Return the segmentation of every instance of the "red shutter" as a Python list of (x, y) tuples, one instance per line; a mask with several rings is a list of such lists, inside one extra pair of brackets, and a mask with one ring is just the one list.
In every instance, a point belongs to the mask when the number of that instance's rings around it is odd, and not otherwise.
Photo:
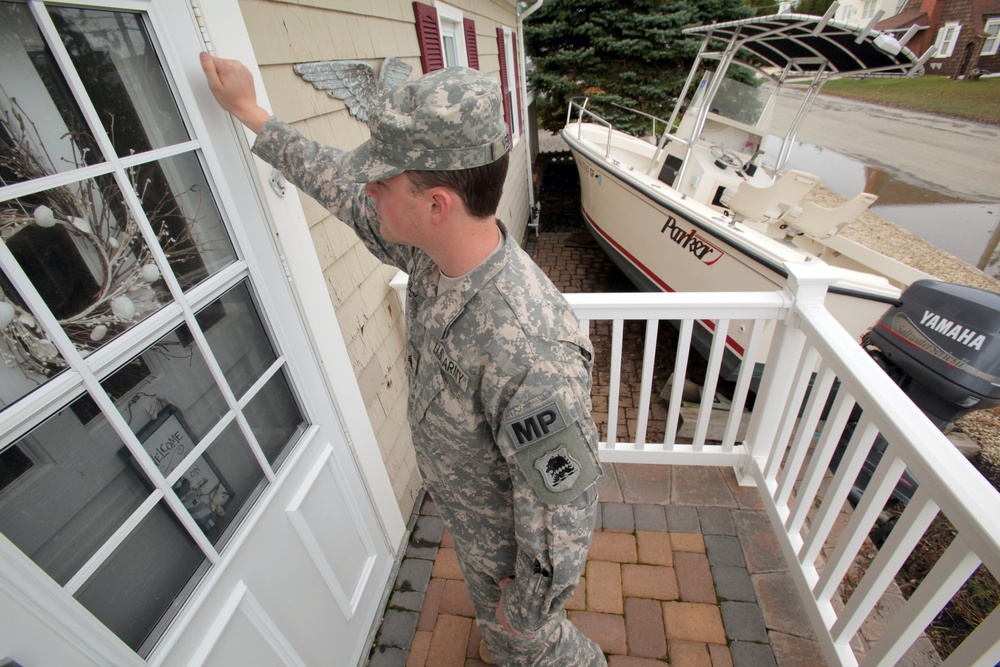
[(511, 120), (511, 99), (509, 94), (508, 77), (505, 46), (504, 33), (502, 28), (496, 28), (499, 64), (503, 100), (504, 112), (504, 118), (510, 134), (511, 142), (513, 144), (513, 138)]
[(479, 62), (475, 24), (473, 20), (467, 18), (463, 21), (465, 34), (467, 57), (468, 55), (468, 67), (479, 70)]
[(424, 74), (444, 68), (445, 64), (436, 9), (429, 5), (414, 1), (413, 5), (416, 22), (417, 36), (421, 54), (421, 63)]

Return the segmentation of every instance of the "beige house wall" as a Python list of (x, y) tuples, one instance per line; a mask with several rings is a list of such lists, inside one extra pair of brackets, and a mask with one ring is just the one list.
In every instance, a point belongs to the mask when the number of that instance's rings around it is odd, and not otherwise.
[[(409, 0), (239, 0), (273, 113), (315, 140), (350, 151), (369, 137), (366, 127), (349, 114), (344, 103), (316, 90), (293, 72), (292, 64), (322, 60), (363, 60), (378, 68), (386, 56), (399, 57), (413, 67), (412, 77), (422, 73), (412, 5)], [(308, 196), (300, 195), (330, 298), (334, 306), (351, 361), (401, 512), (408, 517), (421, 485), (406, 419), (405, 331), (400, 300), (388, 284), (396, 271), (377, 262), (348, 228)], [(448, 3), (476, 21), (480, 69), (498, 76), (499, 67), (496, 27), (516, 28), (515, 6), (504, 0), (470, 0)], [(509, 174), (498, 213), (516, 239), (524, 241), (529, 209), (527, 163), (522, 136), (514, 146)]]

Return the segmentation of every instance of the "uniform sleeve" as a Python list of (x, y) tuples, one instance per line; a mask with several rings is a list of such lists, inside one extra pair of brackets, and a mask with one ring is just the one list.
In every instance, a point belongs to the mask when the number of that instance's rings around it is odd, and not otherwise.
[(507, 620), (518, 634), (531, 635), (542, 625), (547, 615), (559, 609), (572, 593), (583, 569), (593, 532), (597, 494), (595, 482), (601, 473), (596, 450), (596, 432), (591, 417), (589, 368), (546, 362), (536, 364), (518, 384), (505, 408), (497, 441), (510, 467), (513, 484), (515, 534), (518, 550), (514, 578), (505, 589), (502, 602)]
[(407, 264), (412, 255), (410, 247), (385, 242), (379, 233), (379, 224), (369, 198), (364, 194), (362, 185), (354, 183), (341, 174), (341, 163), (345, 152), (309, 139), (284, 121), (273, 117), (265, 123), (257, 137), (252, 150), (259, 157), (282, 172), (285, 177), (341, 220), (352, 227), (360, 239), (379, 260), (403, 270), (408, 270)]

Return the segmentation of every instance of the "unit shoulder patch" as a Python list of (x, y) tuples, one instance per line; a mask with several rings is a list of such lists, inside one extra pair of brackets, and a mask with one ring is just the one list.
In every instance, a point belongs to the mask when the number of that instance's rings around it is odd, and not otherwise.
[(553, 398), (532, 411), (503, 423), (514, 449), (514, 457), (519, 468), (534, 492), (543, 503), (554, 505), (571, 501), (590, 486), (600, 475), (600, 469), (591, 448), (586, 441), (582, 431), (575, 423), (566, 419), (568, 412), (559, 398)]

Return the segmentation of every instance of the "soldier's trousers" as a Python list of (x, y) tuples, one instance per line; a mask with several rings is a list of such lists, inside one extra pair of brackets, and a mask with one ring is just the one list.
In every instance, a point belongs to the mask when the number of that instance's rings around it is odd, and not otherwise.
[[(477, 556), (490, 549), (475, 543), (488, 538), (492, 533), (482, 525), (483, 513), (473, 512), (477, 517), (471, 524), (469, 507), (450, 507), (445, 498), (438, 499), (432, 489), (431, 494), (454, 541), (457, 559), (476, 613), (476, 621), (491, 657), (501, 667), (606, 667), (607, 662), (598, 645), (584, 636), (566, 617), (561, 605), (558, 609), (553, 609), (538, 631), (528, 639), (506, 633), (497, 621), (495, 615), (501, 596), (497, 574), (489, 559), (482, 559)], [(593, 527), (596, 513), (596, 493), (595, 501), (581, 520)]]

